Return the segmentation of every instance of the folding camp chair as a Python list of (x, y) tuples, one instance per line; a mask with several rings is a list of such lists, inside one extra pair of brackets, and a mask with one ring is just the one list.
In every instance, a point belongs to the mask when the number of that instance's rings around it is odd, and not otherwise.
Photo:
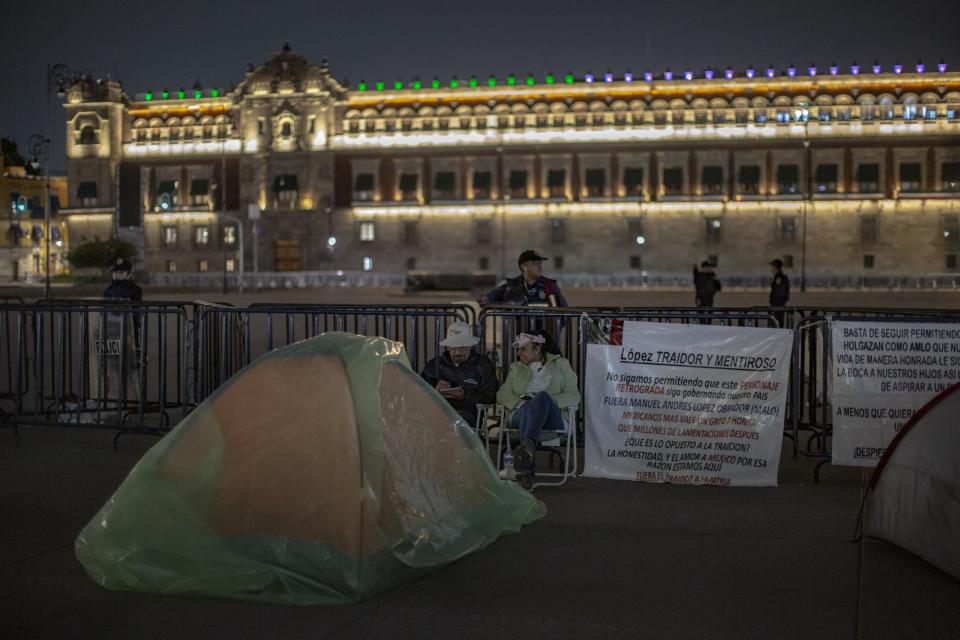
[(473, 428), (474, 432), (482, 442), (486, 442), (489, 426), (498, 424), (497, 417), (497, 405), (493, 404), (478, 403), (476, 406), (477, 410), (477, 416)]
[[(548, 451), (551, 457), (558, 456), (560, 462), (558, 472), (537, 470), (534, 488), (541, 486), (559, 486), (578, 473), (578, 453), (576, 437), (576, 406), (561, 410), (564, 426), (563, 430), (544, 430), (541, 434), (541, 440), (536, 451)], [(512, 477), (511, 470), (504, 468), (503, 460), (506, 449), (512, 449), (510, 420), (513, 412), (500, 405), (500, 426), (497, 449), (497, 466), (501, 471), (501, 477)], [(517, 439), (519, 443), (519, 433)]]

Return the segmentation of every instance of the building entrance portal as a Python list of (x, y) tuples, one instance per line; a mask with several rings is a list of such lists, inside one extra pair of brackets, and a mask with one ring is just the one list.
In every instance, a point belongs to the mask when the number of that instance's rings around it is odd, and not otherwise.
[(301, 249), (299, 240), (276, 240), (274, 244), (275, 271), (299, 271), (301, 268)]

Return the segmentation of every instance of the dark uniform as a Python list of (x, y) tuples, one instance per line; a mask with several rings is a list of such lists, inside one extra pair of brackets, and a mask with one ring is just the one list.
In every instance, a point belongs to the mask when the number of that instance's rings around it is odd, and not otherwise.
[(138, 302), (142, 301), (142, 289), (137, 284), (130, 280), (114, 280), (104, 291), (102, 297), (109, 300), (124, 300)]
[(449, 403), (468, 423), (471, 427), (475, 424), (477, 416), (477, 403), (493, 404), (499, 387), (493, 363), (488, 358), (473, 351), (468, 359), (457, 367), (453, 362), (448, 351), (428, 362), (421, 373), (421, 377), (435, 388), (440, 380), (445, 380), (452, 388), (461, 387), (464, 391), (464, 399), (458, 402), (448, 399)]
[(696, 295), (696, 307), (713, 307), (715, 294), (721, 291), (721, 284), (715, 273), (702, 271), (695, 266), (693, 266), (693, 273)]
[(113, 280), (104, 291), (102, 297), (108, 300), (115, 300), (141, 302), (142, 298), (142, 289), (129, 278), (133, 266), (130, 261), (122, 258), (118, 258), (115, 263), (111, 273), (111, 278), (115, 274), (124, 274), (125, 277)]
[(771, 285), (771, 290), (769, 296), (769, 302), (770, 306), (786, 306), (790, 296), (790, 287), (788, 275), (779, 270), (774, 276)]
[[(787, 305), (790, 295), (790, 287), (788, 275), (779, 270), (774, 275), (771, 284), (771, 290), (769, 296), (769, 303), (771, 307), (782, 307)], [(781, 310), (776, 310), (771, 313), (778, 322), (781, 328), (785, 328), (785, 312)]]
[(512, 278), (508, 278), (494, 289), (487, 294), (486, 298), (489, 303), (523, 306), (552, 306), (550, 300), (553, 295), (557, 306), (565, 308), (568, 304), (556, 281), (544, 276), (539, 277), (533, 284), (527, 285), (523, 275)]
[[(110, 340), (117, 341), (123, 333), (119, 326), (129, 318), (132, 323), (133, 331), (126, 334), (128, 343), (126, 352), (135, 355), (135, 363), (137, 367), (143, 364), (143, 355), (141, 351), (141, 327), (143, 320), (141, 316), (136, 313), (106, 313), (106, 334), (101, 337), (109, 349)], [(130, 279), (118, 279), (112, 281), (104, 291), (102, 295), (103, 299), (121, 302), (142, 302), (142, 288)], [(118, 273), (129, 274), (132, 269), (131, 263), (124, 259), (118, 259), (112, 273)], [(125, 368), (127, 376), (135, 375), (133, 364), (127, 363), (121, 369), (121, 373)], [(108, 363), (108, 377), (110, 372), (110, 366), (120, 366), (111, 359)], [(133, 390), (133, 384), (128, 384), (127, 388)], [(117, 353), (122, 353), (118, 348)]]

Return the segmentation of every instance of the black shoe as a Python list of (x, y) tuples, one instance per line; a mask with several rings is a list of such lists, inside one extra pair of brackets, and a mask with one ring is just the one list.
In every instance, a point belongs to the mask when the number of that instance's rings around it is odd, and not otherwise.
[(520, 484), (522, 488), (528, 491), (532, 491), (535, 482), (535, 478), (533, 474), (529, 473), (519, 473), (516, 477), (516, 481)]
[(521, 444), (514, 449), (514, 469), (516, 473), (515, 478), (518, 483), (526, 490), (532, 490), (535, 480), (535, 461), (534, 454), (525, 446)]
[(514, 462), (514, 469), (517, 473), (518, 476), (528, 474), (534, 467), (534, 459), (532, 454), (523, 445), (519, 445), (513, 450)]

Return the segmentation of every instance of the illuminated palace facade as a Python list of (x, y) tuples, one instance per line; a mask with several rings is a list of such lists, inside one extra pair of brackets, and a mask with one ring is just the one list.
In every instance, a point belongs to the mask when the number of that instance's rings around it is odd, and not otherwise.
[(925, 276), (955, 272), (960, 251), (960, 74), (941, 66), (724, 70), (671, 74), (473, 78), (430, 82), (339, 84), (325, 62), (315, 64), (286, 47), (229, 90), (156, 91), (129, 97), (118, 83), (85, 78), (69, 89), (66, 100), (69, 207), (63, 210), (73, 243), (118, 232), (140, 246), (145, 270), (154, 274), (236, 271), (242, 223), (246, 270), (403, 274), (410, 272), (511, 274), (520, 251), (532, 247), (551, 259), (547, 272), (571, 284), (689, 272), (690, 265), (713, 258), (723, 274), (766, 275), (770, 258), (782, 257), (792, 274), (804, 270), (813, 283), (827, 276), (888, 275)]

